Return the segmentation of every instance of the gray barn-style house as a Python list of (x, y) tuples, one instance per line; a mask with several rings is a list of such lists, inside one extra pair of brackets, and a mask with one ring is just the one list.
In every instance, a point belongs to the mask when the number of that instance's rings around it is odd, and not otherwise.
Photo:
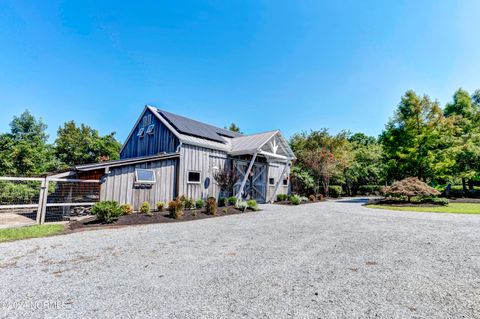
[(133, 205), (136, 210), (145, 201), (152, 205), (159, 201), (167, 202), (181, 195), (194, 199), (220, 196), (220, 190), (214, 179), (214, 173), (226, 167), (235, 169), (239, 178), (232, 192), (238, 199), (254, 199), (261, 203), (273, 201), (277, 194), (285, 194), (289, 192), (290, 182), (290, 167), (295, 156), (279, 129), (256, 134), (245, 135), (203, 123), (147, 105), (135, 124), (120, 152), (120, 160), (110, 161), (101, 163), (75, 166), (76, 175), (85, 178), (101, 178), (101, 200), (114, 200), (122, 204), (127, 203)]

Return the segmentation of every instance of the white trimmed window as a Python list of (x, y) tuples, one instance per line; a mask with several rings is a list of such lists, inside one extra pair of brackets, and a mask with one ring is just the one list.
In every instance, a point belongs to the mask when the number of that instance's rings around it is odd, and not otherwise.
[(202, 181), (201, 180), (200, 172), (194, 171), (188, 171), (187, 174), (187, 183), (193, 183), (198, 184)]
[(288, 186), (288, 178), (284, 178), (283, 181), (283, 186)]
[(135, 172), (135, 183), (140, 184), (154, 184), (156, 181), (155, 175), (155, 171), (151, 169), (136, 169)]
[(275, 178), (269, 178), (269, 185), (275, 185)]
[(145, 130), (143, 126), (142, 128), (140, 128), (137, 134), (138, 137), (143, 137), (144, 135)]

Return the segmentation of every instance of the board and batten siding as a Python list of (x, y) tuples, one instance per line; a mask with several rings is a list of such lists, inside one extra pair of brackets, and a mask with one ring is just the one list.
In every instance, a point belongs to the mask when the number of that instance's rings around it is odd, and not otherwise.
[[(222, 169), (227, 162), (227, 156), (226, 152), (185, 144), (181, 146), (180, 154), (179, 181), (179, 194), (195, 200), (202, 198), (204, 199), (211, 196), (218, 198), (220, 193), (220, 189), (214, 180), (213, 175), (215, 168)], [(188, 171), (200, 172), (200, 183), (187, 183)], [(208, 177), (210, 181), (208, 189), (205, 188), (205, 182)]]
[[(128, 165), (112, 168), (109, 173), (105, 176), (102, 185), (101, 200), (111, 200), (116, 201), (121, 204), (131, 204), (137, 211), (143, 202), (148, 202), (153, 209), (157, 201), (167, 202), (174, 199), (177, 195), (176, 193), (177, 179), (177, 171), (178, 159), (174, 158), (138, 164)], [(156, 180), (155, 184), (146, 186), (135, 184), (135, 169), (154, 169)]]
[[(175, 152), (179, 144), (178, 138), (154, 115), (151, 111), (147, 109), (138, 122), (125, 144), (120, 154), (120, 159), (134, 158), (154, 155), (165, 152), (166, 153), (171, 153)], [(154, 124), (154, 129), (151, 135), (145, 132), (143, 137), (137, 136), (138, 132), (143, 127), (146, 132), (148, 125), (144, 126), (143, 117), (151, 115), (151, 124)]]
[[(289, 194), (289, 185), (285, 186), (283, 184), (283, 178), (289, 175), (288, 169), (284, 177), (281, 176), (286, 164), (282, 163), (269, 163), (267, 185), (268, 183), (267, 192), (267, 200), (269, 200), (274, 194), (276, 184), (279, 180), (281, 183), (277, 190), (275, 196), (279, 194)], [(270, 178), (274, 178), (275, 185), (270, 185), (269, 180)], [(290, 180), (288, 180), (288, 184), (290, 184)]]

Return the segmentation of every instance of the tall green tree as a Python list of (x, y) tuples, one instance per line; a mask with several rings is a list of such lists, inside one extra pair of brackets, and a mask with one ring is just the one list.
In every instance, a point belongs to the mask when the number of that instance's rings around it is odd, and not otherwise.
[(47, 143), (48, 139), (48, 135), (46, 132), (47, 126), (41, 119), (37, 119), (27, 110), (19, 116), (15, 116), (10, 124), (10, 133), (5, 133), (0, 135), (0, 174), (7, 175), (29, 176), (42, 174), (47, 171), (55, 169), (58, 163), (55, 160), (52, 147)]
[(55, 153), (57, 157), (63, 165), (65, 167), (82, 164), (93, 163), (108, 160), (118, 159), (121, 145), (115, 138), (115, 133), (113, 132), (104, 136), (100, 136), (98, 131), (84, 124), (77, 126), (74, 121), (69, 121), (57, 130), (57, 138), (55, 142)]
[(227, 129), (233, 132), (239, 133), (243, 134), (243, 133), (238, 125), (234, 123), (231, 123), (229, 127), (227, 128), (225, 125), (225, 129)]
[(380, 141), (383, 146), (388, 180), (400, 180), (406, 177), (413, 176), (423, 180), (431, 179), (445, 173), (453, 163), (450, 157), (441, 153), (448, 148), (451, 135), (448, 124), (438, 103), (430, 99), (427, 95), (421, 96), (410, 90), (402, 98), (393, 117), (387, 124), (380, 137)]
[(344, 173), (347, 192), (351, 195), (356, 194), (360, 185), (381, 185), (384, 181), (384, 168), (382, 159), (383, 155), (383, 149), (381, 144), (379, 144), (376, 138), (368, 136), (362, 133), (356, 133), (349, 138), (349, 142), (351, 143), (351, 152), (352, 160), (349, 166), (346, 168)]
[(455, 160), (454, 171), (455, 175), (461, 178), (464, 192), (467, 192), (467, 180), (470, 189), (473, 189), (473, 179), (479, 176), (480, 172), (480, 91), (477, 90), (471, 97), (466, 90), (460, 88), (454, 94), (453, 101), (447, 104), (444, 111), (445, 115), (453, 121), (455, 130), (454, 135), (454, 144), (452, 150)]

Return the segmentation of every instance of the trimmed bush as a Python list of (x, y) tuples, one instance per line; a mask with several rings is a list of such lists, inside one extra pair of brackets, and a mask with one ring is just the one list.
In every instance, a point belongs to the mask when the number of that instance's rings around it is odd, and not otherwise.
[(150, 205), (148, 202), (143, 202), (140, 208), (140, 212), (146, 215), (152, 215)]
[(133, 209), (134, 210), (132, 205), (128, 204), (124, 204), (120, 206), (122, 210), (123, 215), (129, 215), (133, 213)]
[(235, 205), (237, 201), (237, 200), (236, 196), (230, 196), (232, 197), (228, 197), (228, 204), (231, 205)]
[(286, 194), (278, 194), (277, 197), (277, 201), (281, 202), (286, 201), (288, 200), (289, 196)]
[(258, 205), (256, 201), (256, 200), (251, 199), (246, 202), (247, 203), (247, 207), (250, 209), (255, 211), (258, 210)]
[[(220, 207), (225, 206), (226, 200), (225, 198), (221, 197), (220, 197), (218, 201), (218, 207)], [(208, 199), (207, 200), (208, 202)]]
[(323, 195), (324, 194), (317, 194), (316, 198), (317, 198), (318, 201), (323, 201), (324, 200)]
[(301, 202), (309, 202), (309, 198), (305, 196), (301, 196), (300, 199)]
[(160, 201), (156, 203), (157, 210), (159, 211), (163, 211), (164, 207), (165, 207), (165, 203)]
[(204, 204), (204, 201), (202, 199), (198, 199), (195, 203), (195, 208), (199, 209), (203, 208)]
[(424, 204), (432, 204), (442, 206), (446, 206), (449, 204), (449, 200), (446, 198), (439, 198), (431, 196), (416, 196), (411, 198), (411, 202), (413, 203)]
[(216, 197), (210, 197), (207, 199), (206, 206), (206, 210), (207, 214), (214, 215), (217, 213), (217, 202), (215, 198)]
[(178, 197), (177, 199), (169, 202), (168, 207), (169, 215), (170, 217), (175, 219), (179, 219), (183, 218), (183, 203)]
[(406, 196), (409, 202), (413, 196), (436, 196), (440, 195), (440, 192), (433, 188), (429, 186), (415, 177), (410, 177), (400, 181), (394, 182), (390, 187), (385, 187), (383, 191), (386, 195), (395, 197), (396, 196)]
[(329, 187), (329, 196), (333, 198), (337, 198), (341, 196), (342, 192), (342, 187), (337, 185), (332, 185), (330, 186)]
[(186, 210), (187, 209), (191, 209), (195, 207), (195, 203), (193, 199), (185, 198), (185, 199), (183, 202), (182, 200), (183, 206)]
[(116, 220), (123, 214), (123, 210), (122, 209), (118, 203), (114, 201), (103, 201), (95, 204), (92, 208), (92, 212), (95, 216), (96, 214), (97, 219), (106, 223), (111, 223)]
[(314, 202), (318, 199), (314, 196), (316, 195), (310, 195), (308, 198), (310, 202)]
[(236, 205), (236, 208), (240, 210), (245, 211), (248, 207), (247, 202), (243, 201), (239, 201)]
[(291, 195), (289, 199), (291, 203), (291, 204), (295, 205), (299, 205), (301, 201), (300, 197), (296, 195), (292, 195), (292, 197)]

